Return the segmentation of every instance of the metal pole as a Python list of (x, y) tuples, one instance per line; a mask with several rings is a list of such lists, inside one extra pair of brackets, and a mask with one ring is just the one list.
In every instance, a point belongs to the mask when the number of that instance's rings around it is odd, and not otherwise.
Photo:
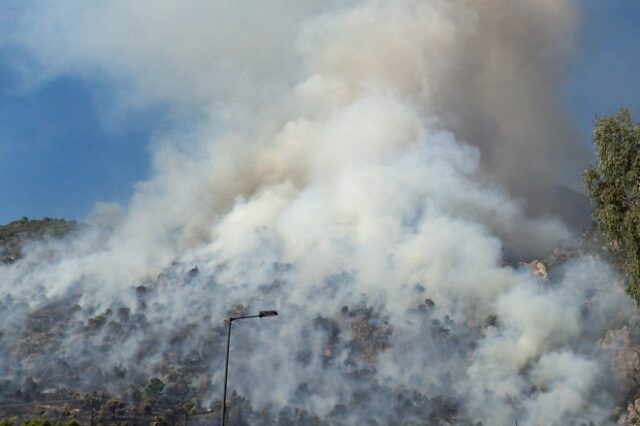
[(226, 414), (226, 405), (227, 383), (228, 375), (229, 357), (230, 347), (231, 327), (233, 318), (229, 318), (227, 338), (226, 357), (225, 365), (224, 384), (223, 396), (222, 409), (221, 422), (221, 426), (225, 426)]
[(236, 320), (254, 318), (260, 318), (277, 316), (278, 315), (277, 311), (273, 310), (269, 310), (267, 311), (261, 311), (256, 315), (250, 315), (235, 317), (229, 317), (228, 329), (227, 338), (226, 357), (225, 364), (224, 385), (222, 405), (221, 426), (225, 426), (226, 418), (226, 406), (227, 384), (228, 374), (229, 360), (230, 346), (231, 330), (232, 322)]

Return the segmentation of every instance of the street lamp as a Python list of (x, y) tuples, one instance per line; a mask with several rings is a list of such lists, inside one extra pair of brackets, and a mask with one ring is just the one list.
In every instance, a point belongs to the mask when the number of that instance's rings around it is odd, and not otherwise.
[(227, 383), (228, 374), (229, 358), (230, 349), (231, 327), (233, 321), (244, 319), (255, 318), (273, 317), (278, 315), (277, 311), (273, 310), (269, 310), (267, 311), (260, 311), (257, 315), (253, 315), (234, 317), (229, 317), (228, 324), (227, 342), (226, 353), (225, 370), (224, 381), (223, 400), (221, 422), (221, 426), (225, 426), (226, 414), (226, 405)]

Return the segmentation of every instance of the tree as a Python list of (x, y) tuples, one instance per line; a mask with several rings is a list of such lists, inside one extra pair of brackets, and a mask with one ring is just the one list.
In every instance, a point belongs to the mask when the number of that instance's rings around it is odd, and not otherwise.
[(115, 399), (109, 399), (104, 407), (108, 410), (109, 410), (112, 419), (115, 419), (116, 417), (117, 410), (124, 409), (122, 408), (126, 407), (126, 403), (122, 401)]
[(164, 394), (165, 383), (161, 379), (154, 377), (146, 384), (144, 389), (146, 394), (151, 400), (156, 401), (161, 398)]
[(628, 277), (628, 292), (635, 299), (636, 303), (640, 303), (640, 124), (634, 122), (631, 113), (627, 110), (621, 110), (619, 113), (599, 119), (595, 123), (593, 138), (597, 152), (597, 162), (587, 169), (583, 176), (587, 191), (594, 206), (594, 218), (599, 228), (611, 242), (614, 247), (618, 247), (625, 255), (625, 267)]

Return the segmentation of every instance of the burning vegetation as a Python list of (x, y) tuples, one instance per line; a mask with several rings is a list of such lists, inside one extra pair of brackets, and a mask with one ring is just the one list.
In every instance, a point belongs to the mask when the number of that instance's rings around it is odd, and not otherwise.
[[(36, 310), (28, 310), (7, 296), (2, 302), (3, 312), (20, 312), (22, 319), (19, 328), (5, 328), (0, 339), (3, 357), (19, 360), (20, 368), (11, 370), (14, 378), (5, 377), (0, 384), (0, 414), (6, 418), (3, 424), (12, 424), (10, 419), (38, 418), (65, 425), (88, 424), (92, 416), (96, 424), (177, 424), (187, 419), (189, 425), (216, 422), (220, 414), (220, 389), (213, 387), (213, 375), (222, 368), (226, 326), (219, 318), (217, 322), (206, 311), (192, 312), (188, 322), (175, 327), (163, 325), (164, 335), (162, 342), (157, 337), (152, 310), (170, 309), (159, 303), (158, 293), (198, 285), (193, 281), (204, 279), (195, 267), (174, 263), (153, 281), (131, 286), (130, 291), (136, 301), (135, 306), (87, 311), (81, 307), (79, 294), (46, 303)], [(312, 378), (297, 385), (291, 406), (253, 406), (251, 400), (233, 391), (228, 404), (229, 422), (240, 425), (310, 425), (351, 424), (353, 412), (369, 412), (366, 424), (393, 424), (394, 419), (402, 419), (402, 424), (464, 425), (475, 426), (485, 424), (464, 408), (464, 401), (453, 393), (382, 382), (378, 373), (380, 358), (387, 356), (394, 342), (394, 329), (380, 309), (366, 303), (345, 305), (332, 315), (317, 315), (299, 329), (301, 340), (319, 339), (319, 352), (315, 353), (311, 344), (293, 348), (295, 363), (303, 367), (319, 361), (322, 371), (333, 371), (347, 377), (353, 389), (348, 398), (338, 401), (323, 415), (296, 407), (296, 403), (313, 398), (317, 391)], [(501, 318), (494, 314), (487, 316), (484, 321), (459, 323), (439, 309), (422, 284), (415, 284), (407, 316), (413, 328), (413, 339), (424, 339), (438, 347), (438, 352), (454, 358), (470, 359), (484, 336), (500, 328)], [(597, 344), (602, 355), (611, 358), (611, 373), (621, 385), (616, 409), (610, 413), (612, 419), (626, 410), (630, 424), (638, 418), (634, 402), (625, 408), (624, 402), (640, 394), (640, 384), (635, 379), (640, 373), (640, 341), (635, 316), (620, 319), (616, 329), (603, 330)], [(546, 259), (521, 266), (543, 286), (554, 286), (568, 264), (577, 259), (584, 263), (591, 256), (610, 256), (610, 246), (589, 233), (580, 247), (554, 250)], [(138, 342), (128, 364), (102, 365), (96, 358), (95, 353), (107, 353), (127, 346), (132, 339)], [(237, 305), (224, 314), (230, 316), (246, 315), (249, 307)], [(25, 244), (30, 237), (5, 233), (6, 240)], [(544, 386), (530, 388), (529, 396), (546, 393), (550, 390)], [(588, 317), (593, 301), (586, 300), (581, 315)], [(215, 289), (215, 277), (206, 277), (208, 289)], [(286, 272), (292, 268), (273, 264), (273, 270)], [(29, 221), (32, 227), (46, 226), (46, 221)], [(514, 399), (508, 403), (518, 408), (524, 402)], [(330, 280), (349, 280), (349, 273)], [(388, 406), (382, 415), (378, 407), (380, 403)], [(446, 380), (454, 380), (454, 372), (448, 371)], [(249, 362), (238, 355), (237, 363)], [(277, 288), (277, 280), (266, 288)], [(260, 351), (254, 344), (247, 350)]]

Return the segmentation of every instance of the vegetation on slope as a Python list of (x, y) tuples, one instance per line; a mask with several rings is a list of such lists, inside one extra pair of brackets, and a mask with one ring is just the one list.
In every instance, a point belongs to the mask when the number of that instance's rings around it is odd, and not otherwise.
[(585, 171), (584, 178), (586, 188), (594, 207), (594, 218), (599, 228), (610, 241), (613, 249), (624, 253), (624, 266), (628, 279), (628, 291), (637, 303), (640, 302), (640, 124), (634, 123), (631, 113), (625, 109), (616, 114), (602, 118), (596, 121), (593, 138), (597, 151), (597, 162)]
[(25, 244), (29, 242), (45, 240), (51, 238), (60, 238), (68, 234), (72, 231), (78, 229), (79, 225), (76, 221), (68, 221), (63, 219), (47, 218), (40, 220), (35, 220), (24, 217), (22, 219), (0, 226), (0, 263), (11, 263), (22, 257), (22, 249)]

